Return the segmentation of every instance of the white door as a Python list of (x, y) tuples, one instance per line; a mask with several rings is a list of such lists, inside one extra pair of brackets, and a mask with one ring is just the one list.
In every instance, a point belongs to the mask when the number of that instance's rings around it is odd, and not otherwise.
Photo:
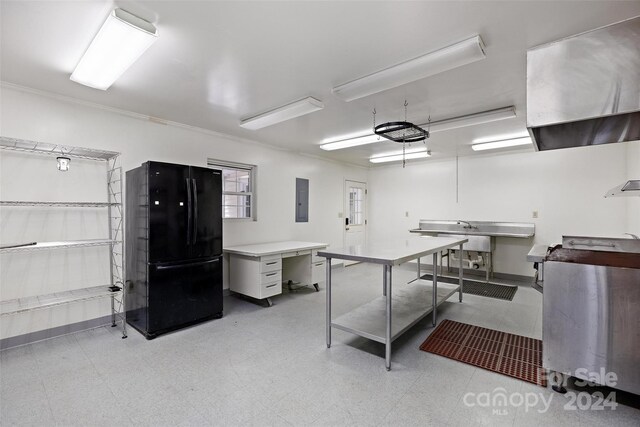
[[(345, 246), (349, 246), (365, 244), (366, 240), (366, 228), (367, 224), (366, 215), (366, 195), (367, 197), (366, 183), (345, 180), (345, 203), (344, 238)], [(345, 260), (344, 266), (356, 263), (354, 262)]]

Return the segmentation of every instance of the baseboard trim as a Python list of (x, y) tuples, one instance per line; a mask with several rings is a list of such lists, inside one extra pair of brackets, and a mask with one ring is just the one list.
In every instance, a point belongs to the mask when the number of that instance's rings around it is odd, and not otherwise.
[(0, 351), (56, 337), (86, 330), (100, 327), (111, 324), (111, 315), (107, 315), (102, 317), (52, 328), (6, 338), (0, 339)]

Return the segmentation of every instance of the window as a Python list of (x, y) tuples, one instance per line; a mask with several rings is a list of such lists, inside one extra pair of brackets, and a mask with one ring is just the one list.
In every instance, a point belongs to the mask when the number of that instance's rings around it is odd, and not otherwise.
[(255, 172), (256, 166), (244, 164), (223, 161), (212, 159), (208, 159), (208, 167), (222, 170), (223, 202), (222, 200), (223, 218), (248, 219), (256, 220), (255, 203)]
[(363, 225), (364, 223), (363, 201), (364, 197), (364, 189), (356, 187), (350, 187), (349, 196), (349, 225)]

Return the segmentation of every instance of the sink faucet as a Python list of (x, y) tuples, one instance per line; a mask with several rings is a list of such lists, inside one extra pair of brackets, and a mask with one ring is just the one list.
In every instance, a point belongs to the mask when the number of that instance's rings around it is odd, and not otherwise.
[(477, 229), (477, 226), (474, 226), (470, 223), (466, 221), (461, 220), (457, 220), (457, 224), (463, 224), (461, 223), (467, 224), (463, 226), (463, 228), (468, 229)]

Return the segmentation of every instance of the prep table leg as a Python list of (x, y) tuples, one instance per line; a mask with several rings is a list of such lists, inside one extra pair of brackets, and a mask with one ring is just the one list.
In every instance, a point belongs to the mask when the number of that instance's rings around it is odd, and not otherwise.
[(331, 258), (327, 258), (326, 261), (326, 338), (327, 348), (331, 348)]
[(385, 364), (388, 372), (391, 368), (391, 333), (392, 311), (392, 266), (388, 265), (383, 265), (383, 281), (385, 286), (386, 294), (386, 324), (385, 347)]
[(433, 264), (434, 268), (432, 284), (432, 302), (433, 306), (432, 315), (432, 323), (435, 328), (437, 320), (437, 271), (434, 269), (437, 268), (437, 252), (433, 254)]
[[(463, 264), (462, 257), (460, 257), (459, 262), (459, 302), (462, 302), (463, 298)], [(461, 243), (460, 248), (460, 254), (462, 254), (462, 249), (463, 245)]]
[(419, 280), (421, 277), (421, 270), (420, 259), (418, 256), (417, 261), (417, 279)]
[(491, 265), (491, 253), (489, 252), (487, 252), (487, 261), (485, 265), (486, 275), (486, 280), (487, 284), (489, 282)]

